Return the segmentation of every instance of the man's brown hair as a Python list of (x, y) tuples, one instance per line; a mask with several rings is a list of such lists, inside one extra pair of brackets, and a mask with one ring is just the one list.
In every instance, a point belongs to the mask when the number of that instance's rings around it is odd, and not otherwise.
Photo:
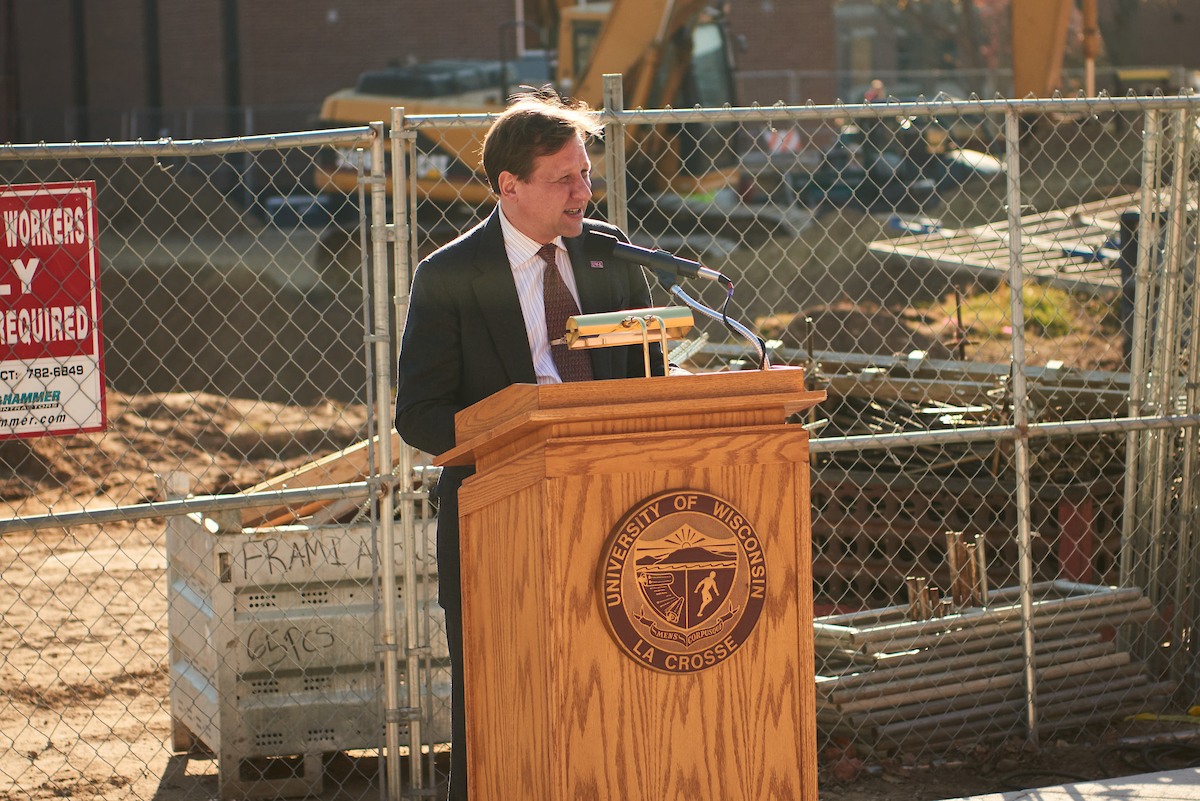
[(556, 153), (577, 135), (585, 142), (602, 131), (602, 125), (591, 115), (589, 106), (581, 101), (567, 103), (552, 87), (538, 89), (525, 87), (526, 91), (514, 96), (513, 102), (495, 121), (485, 136), (482, 149), (482, 164), (492, 191), (499, 193), (499, 175), (506, 170), (521, 180), (527, 182), (532, 172), (534, 158)]

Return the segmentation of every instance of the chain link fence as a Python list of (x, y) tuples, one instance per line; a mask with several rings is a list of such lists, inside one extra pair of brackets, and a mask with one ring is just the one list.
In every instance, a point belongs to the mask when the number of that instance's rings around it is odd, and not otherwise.
[[(609, 83), (605, 146), (593, 155), (598, 215), (625, 227), (635, 243), (680, 253), (736, 279), (732, 314), (766, 336), (776, 363), (801, 365), (830, 398), (801, 421), (812, 433), (813, 540), (818, 733), (824, 742), (882, 756), (931, 757), (971, 744), (1075, 735), (1134, 714), (1189, 707), (1195, 683), (1191, 577), (1195, 546), (1190, 532), (1196, 412), (1191, 392), (1196, 225), (1195, 101), (1188, 98), (887, 103), (863, 106), (625, 111), (618, 83)], [(478, 151), (486, 117), (408, 117), (414, 164), (444, 164), (416, 175), (413, 255), (425, 255), (491, 212), (465, 199), (481, 180), (457, 154)], [(755, 361), (753, 351), (718, 322), (702, 321), (674, 354), (695, 371), (745, 369)], [(707, 284), (686, 290), (713, 308), (722, 305), (722, 288)]]
[(48, 142), (74, 142), (155, 140), (166, 137), (178, 141), (278, 131), (307, 131), (319, 125), (319, 111), (312, 103), (302, 104), (266, 104), (239, 106), (218, 106), (103, 108), (94, 107), (53, 110), (25, 110), (12, 115), (11, 141), (25, 143)]
[[(39, 378), (51, 376), (63, 403), (86, 388), (80, 351), (62, 352), (39, 319), (38, 302), (51, 307), (79, 276), (50, 269), (53, 262), (96, 263), (81, 292), (98, 291), (105, 385), (102, 431), (73, 418), (56, 437), (16, 437), (9, 422), (1, 433), (0, 648), (0, 797), (238, 797), (246, 793), (377, 795), (387, 656), (395, 653), (396, 581), (380, 569), (379, 508), (368, 500), (378, 490), (376, 456), (389, 459), (390, 438), (378, 439), (380, 407), (390, 405), (389, 318), (378, 316), (379, 281), (367, 258), (366, 190), (383, 192), (382, 176), (367, 177), (368, 147), (382, 148), (381, 129), (362, 128), (228, 140), (2, 147), (5, 295), (3, 418), (27, 405)], [(355, 191), (348, 195), (319, 194), (313, 176), (317, 153), (337, 147), (355, 171)], [(87, 221), (62, 199), (95, 185), (89, 226), (59, 228), (58, 217)]]
[[(610, 81), (604, 147), (595, 151), (597, 215), (624, 226), (635, 243), (691, 256), (736, 281), (730, 314), (763, 334), (775, 363), (800, 365), (829, 399), (797, 422), (811, 431), (817, 722), (821, 742), (914, 759), (1018, 735), (1039, 739), (1105, 728), (1131, 713), (1187, 709), (1196, 687), (1194, 491), (1196, 402), (1197, 110), (1192, 98), (901, 103), (862, 106), (626, 111)], [(474, 160), (488, 117), (406, 117), (396, 113), (387, 138), (380, 127), (209, 142), (0, 148), (0, 173), (8, 186), (94, 181), (107, 411), (106, 431), (2, 440), (0, 797), (176, 797), (428, 795), (441, 789), (448, 763), (448, 674), (431, 543), (436, 514), (425, 494), (430, 460), (375, 432), (389, 429), (395, 335), (412, 264), (492, 213)], [(749, 369), (754, 351), (716, 322), (701, 321), (673, 357), (693, 371)], [(706, 284), (685, 291), (718, 308), (725, 293)]]
[[(832, 90), (837, 98), (846, 103), (859, 103), (875, 81), (881, 81), (888, 95), (900, 100), (933, 99), (942, 95), (955, 99), (974, 98), (1004, 98), (1013, 96), (1013, 76), (1011, 67), (998, 68), (799, 70), (793, 69), (757, 70), (738, 70), (735, 74), (738, 98), (777, 98), (789, 105), (801, 105)], [(1095, 94), (1118, 97), (1128, 95), (1178, 94), (1181, 89), (1196, 90), (1197, 73), (1180, 66), (1124, 68), (1098, 65), (1093, 72)], [(1061, 93), (1073, 97), (1087, 88), (1087, 71), (1082, 67), (1064, 67), (1061, 71)]]

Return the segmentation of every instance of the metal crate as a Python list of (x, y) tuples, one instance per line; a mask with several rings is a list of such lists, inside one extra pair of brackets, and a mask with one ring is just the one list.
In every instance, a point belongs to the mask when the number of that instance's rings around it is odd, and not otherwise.
[[(372, 532), (369, 526), (292, 526), (242, 530), (235, 515), (217, 518), (189, 515), (168, 519), (167, 531), (170, 657), (170, 700), (174, 748), (181, 752), (202, 744), (217, 755), (222, 798), (288, 795), (322, 792), (322, 753), (377, 748), (383, 740), (382, 683), (375, 644), (378, 625)], [(397, 583), (400, 610), (411, 594), (420, 600), (432, 633), (432, 668), (421, 694), (437, 696), (432, 724), (435, 742), (449, 742), (450, 674), (441, 608), (427, 601), (436, 582), (431, 521), (418, 521), (419, 539), (425, 545), (415, 594), (408, 591), (398, 570)], [(398, 548), (394, 565), (402, 564)]]

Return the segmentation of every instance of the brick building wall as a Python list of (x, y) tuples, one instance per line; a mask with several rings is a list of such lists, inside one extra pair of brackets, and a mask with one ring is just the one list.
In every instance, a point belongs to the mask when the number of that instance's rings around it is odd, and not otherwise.
[(163, 104), (167, 107), (212, 107), (224, 105), (224, 57), (221, 24), (221, 4), (217, 2), (198, 3), (193, 0), (160, 0), (159, 13)]
[[(84, 23), (88, 120), (84, 135), (91, 139), (158, 136), (159, 126), (175, 137), (224, 135), (234, 130), (234, 119), (222, 109), (227, 103), (224, 13), (227, 0), (83, 0), (11, 0), (15, 5), (15, 39), (19, 51), (20, 131), (0, 131), (0, 138), (62, 140), (82, 135), (70, 124), (76, 97), (72, 14), (82, 8)], [(320, 101), (332, 91), (352, 85), (363, 70), (448, 57), (499, 58), (502, 25), (513, 18), (512, 0), (240, 0), (236, 3), (240, 105), (254, 107), (259, 117), (250, 127), (257, 132), (315, 125)], [(732, 33), (746, 37), (747, 50), (738, 57), (739, 70), (830, 70), (834, 69), (833, 0), (729, 0)], [(150, 111), (145, 12), (148, 4), (157, 8), (162, 114)], [(805, 95), (826, 102), (833, 99), (833, 80), (805, 79)], [(784, 96), (767, 87), (762, 96), (744, 97), (743, 101), (775, 102)], [(511, 49), (511, 26), (504, 46)]]
[[(457, 55), (498, 58), (501, 26), (513, 17), (512, 0), (237, 0), (241, 104), (256, 107), (294, 107), (299, 113), (257, 123), (255, 130), (279, 130), (281, 125), (313, 125), (322, 97), (351, 84), (363, 70)], [(145, 9), (149, 0), (9, 0), (15, 12), (14, 35), (0, 37), (0, 49), (9, 44), (17, 51), (18, 81), (5, 74), (0, 88), (19, 87), (20, 131), (9, 118), (0, 121), (0, 139), (49, 140), (157, 135), (146, 128), (147, 84)], [(833, 73), (839, 68), (833, 0), (727, 0), (731, 32), (744, 38), (747, 48), (737, 55), (738, 71), (759, 77), (740, 81), (740, 102), (832, 102), (838, 94)], [(196, 136), (228, 133), (230, 117), (219, 109), (227, 104), (223, 17), (226, 0), (157, 0), (163, 123), (175, 136), (183, 136), (181, 110), (190, 109), (197, 121)], [(1163, 2), (1133, 4), (1134, 17), (1123, 23), (1127, 29), (1126, 63), (1200, 67), (1200, 52), (1193, 45), (1200, 32), (1200, 11), (1191, 3)], [(75, 118), (76, 95), (73, 14), (82, 8), (85, 38), (87, 127)], [(1112, 21), (1119, 0), (1100, 0), (1102, 23)], [(207, 128), (198, 123), (207, 114)]]
[(317, 103), (329, 93), (353, 84), (361, 71), (414, 61), (423, 62), (445, 57), (499, 58), (499, 26), (513, 16), (510, 4), (493, 0), (370, 0), (331, 2), (327, 0), (244, 0), (240, 5), (243, 68), (243, 102), (248, 104), (291, 103)]
[[(817, 71), (832, 72), (836, 67), (836, 38), (834, 34), (833, 0), (732, 0), (729, 5), (729, 20), (732, 33), (745, 37), (746, 51), (737, 55), (738, 71), (751, 72), (790, 71)], [(799, 76), (800, 101), (811, 99), (819, 103), (833, 102), (836, 98), (834, 76)], [(739, 102), (747, 104), (754, 101), (764, 104), (792, 100), (781, 93), (794, 87), (765, 80), (743, 81), (743, 93), (758, 91), (762, 96), (738, 97)]]
[(1169, 66), (1180, 65), (1189, 69), (1200, 69), (1200, 50), (1196, 44), (1200, 37), (1200, 3), (1184, 2), (1147, 4), (1140, 9), (1140, 19), (1138, 25), (1138, 38), (1143, 63)]
[[(99, 2), (84, 2), (84, 8), (89, 106), (100, 109), (116, 109), (146, 105), (146, 52), (143, 46), (144, 20), (141, 3), (127, 0), (99, 0)], [(18, 21), (23, 33), (27, 17), (35, 17), (23, 3), (18, 10)], [(54, 45), (69, 53), (70, 39), (66, 38)], [(24, 69), (21, 76), (23, 85), (32, 78)], [(94, 135), (111, 135), (111, 132), (90, 132)], [(171, 59), (163, 50), (164, 62)]]
[(1155, 66), (1180, 66), (1194, 70), (1200, 69), (1200, 50), (1195, 46), (1200, 34), (1200, 4), (1192, 0), (1153, 0), (1137, 3), (1126, 0), (1098, 0), (1097, 8), (1100, 27), (1106, 38), (1112, 41), (1105, 41), (1106, 58), (1128, 66), (1138, 65)]
[[(25, 14), (28, 4), (20, 4), (15, 11), (18, 19), (23, 22), (26, 15), (31, 18), (20, 27), (12, 42), (20, 68), (19, 81), (16, 85), (18, 91), (21, 111), (47, 115), (53, 114), (61, 129), (64, 115), (74, 105), (73, 56), (68, 45), (72, 40), (67, 0), (43, 0), (36, 15)], [(27, 139), (25, 132), (18, 131), (17, 135)]]

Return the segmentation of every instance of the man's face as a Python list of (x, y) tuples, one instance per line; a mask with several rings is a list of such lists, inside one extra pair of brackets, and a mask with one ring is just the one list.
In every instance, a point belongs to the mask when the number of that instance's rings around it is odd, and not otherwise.
[(502, 172), (499, 177), (500, 201), (506, 216), (520, 231), (539, 243), (547, 244), (557, 236), (572, 237), (581, 234), (585, 208), (591, 198), (590, 163), (582, 139), (577, 136), (557, 152), (535, 157), (529, 181), (522, 181), (509, 171)]

